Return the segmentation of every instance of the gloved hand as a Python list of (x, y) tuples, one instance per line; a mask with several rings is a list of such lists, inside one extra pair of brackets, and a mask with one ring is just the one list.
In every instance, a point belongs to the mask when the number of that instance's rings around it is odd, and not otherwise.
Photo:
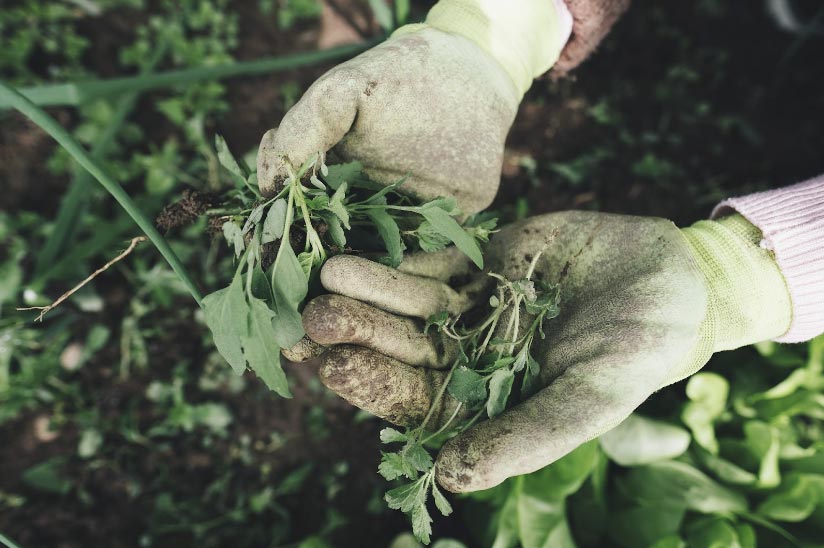
[[(447, 442), (436, 461), (436, 478), (446, 488), (457, 493), (489, 488), (512, 476), (532, 472), (553, 462), (581, 444), (616, 426), (656, 390), (696, 372), (716, 352), (783, 335), (791, 323), (791, 304), (785, 282), (770, 252), (759, 247), (760, 231), (737, 214), (717, 221), (702, 221), (682, 231), (666, 220), (586, 212), (564, 212), (535, 217), (506, 227), (493, 237), (486, 252), (487, 268), (512, 280), (523, 279), (533, 258), (543, 250), (533, 277), (561, 285), (561, 315), (545, 324), (546, 340), (536, 337), (531, 352), (540, 365), (542, 389), (523, 402), (492, 419), (480, 423)], [(308, 303), (302, 315), (306, 332), (317, 344), (331, 345), (321, 357), (320, 380), (353, 404), (397, 424), (419, 425), (443, 381), (455, 349), (435, 334), (423, 335), (420, 320), (444, 309), (454, 315), (488, 299), (489, 292), (478, 290), (491, 278), (480, 273), (467, 277), (472, 267), (452, 248), (440, 253), (411, 256), (396, 270), (352, 255), (330, 258), (321, 272), (322, 283), (330, 293)], [(456, 403), (447, 399), (433, 421), (446, 420)], [(471, 280), (463, 287), (451, 287), (449, 279)]]
[(266, 132), (260, 144), (257, 173), (261, 190), (270, 196), (286, 176), (285, 161), (297, 167), (313, 154), (333, 150), (344, 161), (357, 160), (363, 163), (365, 173), (376, 182), (387, 184), (409, 175), (403, 191), (417, 199), (427, 200), (441, 196), (453, 196), (466, 214), (478, 211), (491, 204), (499, 184), (505, 140), (522, 96), (535, 77), (549, 69), (558, 57), (573, 24), (561, 0), (515, 0), (506, 3), (495, 0), (442, 0), (430, 11), (425, 24), (408, 25), (397, 30), (390, 39), (359, 56), (330, 70), (311, 86), (297, 104), (284, 117), (279, 127)]

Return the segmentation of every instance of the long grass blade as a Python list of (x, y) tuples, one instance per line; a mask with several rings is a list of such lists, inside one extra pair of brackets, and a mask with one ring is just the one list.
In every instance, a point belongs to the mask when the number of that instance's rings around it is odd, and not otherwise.
[[(314, 52), (306, 52), (283, 56), (208, 67), (199, 67), (175, 70), (153, 74), (83, 82), (39, 86), (21, 89), (20, 93), (38, 106), (76, 106), (95, 99), (115, 96), (125, 93), (133, 93), (174, 86), (235, 77), (265, 74), (312, 65), (353, 56), (371, 47), (382, 40), (382, 38), (351, 45), (347, 45)], [(0, 109), (9, 108), (14, 106), (9, 98), (0, 95)]]
[(185, 285), (199, 306), (202, 301), (202, 296), (186, 269), (166, 241), (158, 232), (152, 223), (142, 212), (118, 183), (107, 175), (85, 149), (52, 117), (20, 93), (0, 82), (0, 100), (5, 101), (30, 119), (53, 138), (114, 197), (154, 245)]

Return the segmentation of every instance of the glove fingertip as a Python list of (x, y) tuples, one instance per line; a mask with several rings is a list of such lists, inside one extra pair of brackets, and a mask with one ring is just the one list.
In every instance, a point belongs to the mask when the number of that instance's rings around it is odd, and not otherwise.
[(277, 180), (282, 177), (281, 168), (282, 162), (276, 149), (275, 142), (276, 144), (277, 127), (267, 131), (263, 136), (260, 143), (257, 158), (257, 179), (259, 188), (264, 196), (269, 197), (276, 193), (277, 185)]
[(308, 337), (304, 336), (300, 341), (290, 348), (285, 348), (281, 349), (281, 353), (288, 361), (300, 363), (309, 361), (321, 355), (324, 351), (325, 347), (312, 340)]
[(460, 493), (478, 490), (482, 488), (473, 488), (475, 475), (472, 462), (468, 457), (467, 452), (468, 447), (461, 441), (462, 435), (449, 441), (442, 449), (437, 458), (435, 475), (437, 482), (445, 489), (453, 493)]

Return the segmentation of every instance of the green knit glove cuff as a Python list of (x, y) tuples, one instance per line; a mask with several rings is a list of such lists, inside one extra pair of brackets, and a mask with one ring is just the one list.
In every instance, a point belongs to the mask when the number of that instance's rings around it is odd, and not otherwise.
[(549, 70), (557, 60), (569, 36), (572, 21), (563, 21), (564, 17), (569, 18), (569, 14), (551, 0), (513, 0), (505, 2), (498, 0), (440, 0), (429, 12), (424, 24), (407, 25), (396, 30), (393, 36), (407, 34), (428, 27), (463, 36), (473, 42), (498, 62), (510, 77), (521, 98), (532, 83), (533, 79)]
[(702, 367), (714, 352), (732, 349), (781, 336), (789, 329), (792, 317), (792, 309), (789, 290), (772, 253), (760, 246), (762, 235), (760, 230), (740, 215), (736, 214), (714, 221), (702, 221), (682, 230), (698, 267), (704, 275), (708, 290), (708, 303), (706, 316), (701, 326), (694, 352), (688, 357), (668, 384), (689, 376)]

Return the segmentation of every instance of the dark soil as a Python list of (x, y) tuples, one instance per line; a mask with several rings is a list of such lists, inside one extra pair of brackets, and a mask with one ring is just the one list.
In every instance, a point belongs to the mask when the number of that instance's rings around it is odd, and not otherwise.
[[(782, 186), (824, 171), (824, 69), (821, 37), (804, 41), (778, 30), (759, 6), (750, 1), (664, 3), (637, 0), (598, 53), (568, 80), (541, 80), (528, 92), (510, 136), (501, 191), (495, 207), (511, 213), (518, 198), (525, 198), (530, 214), (574, 208), (666, 217), (684, 225), (707, 216), (714, 204), (723, 197), (762, 188)], [(136, 546), (151, 519), (157, 493), (150, 489), (152, 478), (174, 478), (178, 497), (200, 497), (213, 481), (237, 465), (228, 440), (215, 439), (209, 450), (170, 438), (165, 446), (142, 446), (126, 439), (108, 440), (125, 448), (115, 466), (96, 469), (75, 457), (79, 432), (66, 427), (54, 441), (44, 442), (35, 437), (36, 412), (0, 426), (0, 491), (24, 493), (29, 503), (0, 515), (0, 529), (25, 546)], [(345, 462), (346, 499), (338, 507), (350, 521), (335, 534), (336, 546), (383, 546), (407, 525), (396, 511), (375, 515), (362, 510), (385, 483), (375, 473), (380, 454), (375, 421), (354, 422), (355, 410), (317, 387), (312, 367), (290, 366), (288, 373), (295, 381), (294, 400), (275, 400), (256, 382), (239, 394), (224, 393), (221, 397), (235, 416), (229, 439), (250, 438), (254, 462), (271, 470), (266, 474), (230, 473), (235, 489), (254, 492), (308, 462), (315, 465), (304, 490), (284, 498), (295, 539), (307, 536), (322, 527), (327, 471)], [(43, 164), (53, 146), (48, 138), (17, 116), (2, 112), (0, 134), (0, 210), (26, 209), (53, 216), (68, 180), (49, 175)], [(169, 379), (177, 362), (202, 363), (195, 324), (164, 325), (166, 336), (153, 342), (151, 369), (124, 382), (115, 380), (117, 345), (110, 345), (78, 373), (82, 383), (93, 388), (97, 401), (78, 401), (113, 421), (124, 420), (125, 406), (139, 401), (150, 381)], [(279, 120), (286, 108), (279, 83), (294, 79), (304, 88), (330, 66), (319, 66), (280, 75), (227, 82), (232, 110), (216, 129), (241, 151), (254, 146), (260, 135)], [(245, 59), (315, 49), (318, 29), (308, 24), (289, 34), (278, 32), (272, 21), (258, 19), (252, 2), (238, 2), (242, 37), (238, 58)], [(113, 45), (129, 39), (128, 21), (119, 15), (83, 24), (94, 42), (88, 61), (101, 75), (118, 74)], [(66, 456), (65, 471), (76, 487), (66, 496), (40, 494), (21, 483), (22, 470), (55, 456)], [(582, 159), (583, 179), (575, 183), (552, 166)], [(458, 518), (437, 524), (439, 533), (467, 538)], [(143, 426), (154, 422), (153, 407), (147, 404), (128, 411)], [(160, 545), (194, 545), (189, 534), (169, 532)], [(319, 438), (307, 425), (318, 407), (327, 434)], [(273, 431), (284, 433), (287, 442), (275, 450), (262, 450)], [(597, 120), (592, 111), (606, 103), (612, 121)], [(129, 281), (112, 276), (113, 292), (124, 291)], [(73, 123), (72, 111), (56, 110), (59, 122)], [(132, 490), (135, 477), (150, 487), (137, 493)], [(534, 161), (535, 170), (524, 168), (524, 159)], [(262, 514), (259, 519), (278, 520), (276, 515)]]

